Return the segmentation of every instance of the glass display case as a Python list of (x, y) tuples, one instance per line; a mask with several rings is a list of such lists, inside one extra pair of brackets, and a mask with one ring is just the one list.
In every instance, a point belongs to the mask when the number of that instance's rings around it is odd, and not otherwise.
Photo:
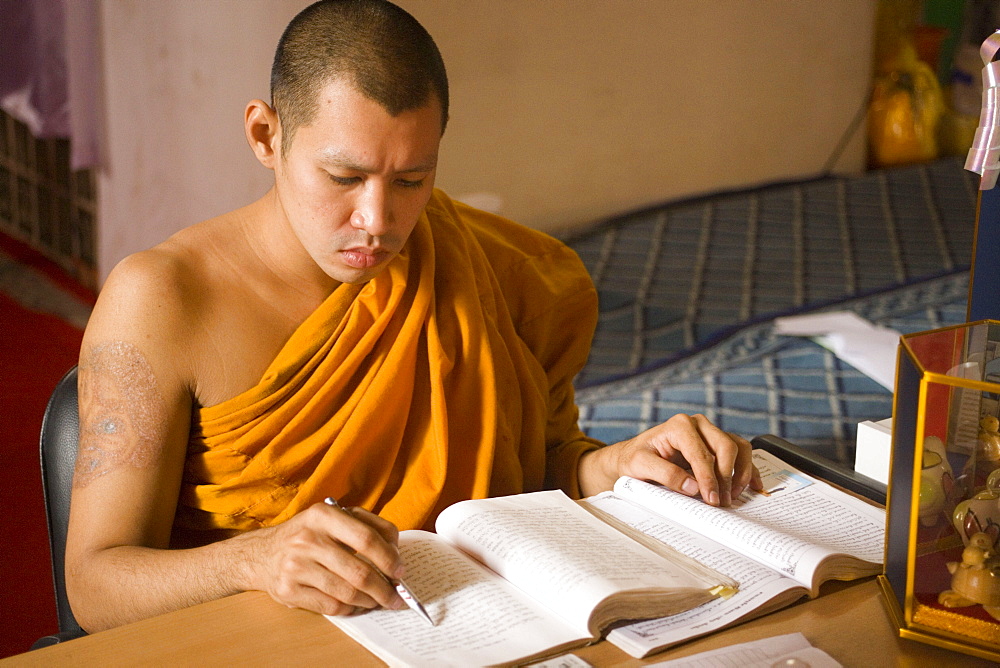
[(1000, 432), (997, 427), (1000, 404), (1000, 321), (986, 320), (901, 337), (897, 365), (892, 458), (888, 499), (885, 574), (879, 578), (889, 607), (902, 636), (986, 658), (1000, 661)]

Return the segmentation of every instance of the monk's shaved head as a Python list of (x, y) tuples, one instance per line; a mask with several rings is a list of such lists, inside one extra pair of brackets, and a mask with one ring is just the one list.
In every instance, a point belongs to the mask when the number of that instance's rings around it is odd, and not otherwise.
[(317, 110), (319, 90), (333, 79), (344, 78), (362, 93), (382, 106), (392, 115), (424, 106), (436, 94), (442, 110), (442, 133), (448, 120), (448, 83), (443, 60), (431, 36), (412, 16), (397, 6), (384, 0), (321, 0), (304, 9), (289, 23), (278, 44), (271, 71), (271, 97), (282, 126), (282, 153), (286, 151), (298, 127), (309, 124)]

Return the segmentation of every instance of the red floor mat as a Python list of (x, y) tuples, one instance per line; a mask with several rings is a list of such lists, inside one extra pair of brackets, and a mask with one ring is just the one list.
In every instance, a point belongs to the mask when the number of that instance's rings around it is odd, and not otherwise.
[[(0, 657), (26, 651), (37, 638), (57, 630), (49, 552), (38, 457), (38, 439), (43, 414), (49, 395), (59, 379), (77, 360), (82, 331), (53, 316), (26, 309), (8, 295), (0, 292), (0, 453), (0, 465), (5, 474), (0, 490), (0, 535), (5, 536), (0, 565), (3, 604), (0, 608)], [(65, 289), (80, 297), (93, 297), (41, 257), (35, 257), (22, 246), (5, 238), (0, 246), (7, 254), (45, 274)]]

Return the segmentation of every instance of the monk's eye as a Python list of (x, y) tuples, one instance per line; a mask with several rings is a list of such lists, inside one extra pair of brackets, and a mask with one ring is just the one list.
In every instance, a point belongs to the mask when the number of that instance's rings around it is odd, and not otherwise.
[(343, 186), (348, 186), (353, 185), (361, 181), (360, 177), (343, 177), (332, 175), (330, 175), (330, 178), (335, 184)]

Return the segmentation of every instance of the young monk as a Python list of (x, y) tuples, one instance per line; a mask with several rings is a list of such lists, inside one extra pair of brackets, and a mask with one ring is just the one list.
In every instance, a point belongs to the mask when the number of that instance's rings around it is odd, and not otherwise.
[[(445, 68), (433, 40), (409, 14), (382, 0), (328, 0), (308, 7), (291, 22), (278, 45), (271, 78), (271, 104), (255, 99), (245, 108), (245, 136), (260, 163), (274, 172), (274, 188), (249, 206), (185, 229), (151, 250), (128, 257), (109, 275), (86, 332), (79, 364), (81, 433), (66, 557), (68, 593), (75, 616), (91, 632), (246, 590), (264, 590), (281, 603), (329, 614), (405, 605), (378, 572), (402, 576), (396, 529), (430, 527), (440, 510), (459, 500), (559, 487), (575, 498), (608, 489), (625, 473), (725, 506), (748, 485), (759, 487), (746, 440), (722, 432), (701, 416), (678, 416), (626, 442), (605, 446), (580, 432), (571, 381), (585, 363), (597, 315), (596, 292), (581, 262), (567, 247), (545, 235), (454, 201), (434, 188), (439, 143), (449, 116)], [(328, 495), (353, 508), (346, 514), (322, 503)]]

